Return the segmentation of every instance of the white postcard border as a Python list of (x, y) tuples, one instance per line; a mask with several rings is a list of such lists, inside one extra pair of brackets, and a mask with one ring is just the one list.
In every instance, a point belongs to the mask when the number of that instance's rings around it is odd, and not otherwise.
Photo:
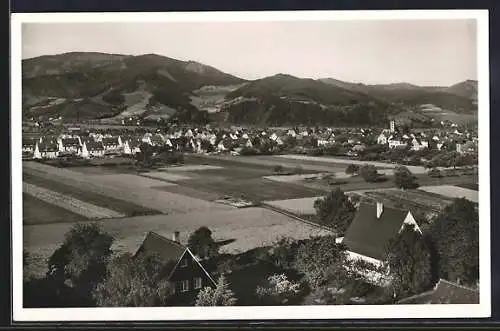
[[(102, 321), (121, 320), (125, 321), (184, 320), (244, 320), (255, 319), (259, 320), (278, 319), (374, 319), (397, 318), (438, 318), (489, 317), (491, 313), (490, 200), (489, 133), (489, 30), (487, 10), (407, 10), (403, 11), (355, 11), (233, 12), (163, 13), (43, 13), (11, 14), (11, 113), (12, 199), (13, 302), (13, 321)], [(21, 108), (21, 75), (21, 23), (125, 22), (136, 22), (233, 21), (277, 21), (318, 20), (395, 20), (420, 19), (424, 20), (477, 19), (478, 51), (478, 90), (479, 156), (480, 210), (480, 303), (476, 305), (422, 305), (330, 306), (226, 307), (102, 308), (58, 308), (26, 309), (22, 307), (22, 249), (23, 245), (22, 202)]]

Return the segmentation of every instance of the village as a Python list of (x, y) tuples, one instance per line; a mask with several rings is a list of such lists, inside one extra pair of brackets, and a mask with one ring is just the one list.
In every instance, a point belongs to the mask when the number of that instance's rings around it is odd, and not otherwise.
[(146, 143), (152, 146), (163, 146), (172, 150), (197, 153), (242, 155), (269, 154), (284, 152), (301, 154), (314, 153), (321, 149), (340, 147), (339, 156), (358, 157), (360, 153), (375, 145), (384, 146), (388, 149), (407, 149), (411, 151), (434, 150), (439, 151), (455, 151), (461, 154), (477, 154), (478, 141), (477, 132), (459, 129), (455, 123), (447, 125), (443, 122), (442, 128), (415, 130), (407, 129), (401, 130), (396, 125), (395, 121), (391, 120), (388, 128), (378, 132), (371, 128), (348, 129), (318, 128), (261, 129), (257, 128), (249, 129), (234, 127), (228, 129), (191, 127), (179, 128), (173, 127), (148, 131), (139, 134), (127, 132), (119, 133), (112, 129), (80, 132), (78, 127), (64, 131), (58, 135), (48, 134), (38, 134), (38, 138), (24, 138), (22, 149), (24, 159), (54, 159), (71, 155), (83, 158), (97, 158), (112, 157), (118, 155), (134, 155), (140, 152), (140, 144)]

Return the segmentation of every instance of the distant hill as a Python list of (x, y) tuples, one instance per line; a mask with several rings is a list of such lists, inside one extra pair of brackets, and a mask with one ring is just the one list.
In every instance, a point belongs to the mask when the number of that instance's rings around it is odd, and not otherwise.
[(457, 95), (477, 101), (478, 87), (478, 82), (474, 80), (467, 80), (453, 85), (449, 87), (444, 88), (443, 91), (449, 93)]
[(295, 124), (371, 124), (386, 122), (388, 114), (394, 114), (399, 110), (388, 103), (361, 92), (323, 83), (323, 82), (311, 79), (304, 79), (284, 74), (280, 74), (253, 81), (230, 93), (226, 96), (226, 100), (221, 110), (228, 113), (227, 120), (234, 123), (270, 124), (274, 125)]
[(477, 99), (477, 81), (468, 80), (449, 87), (431, 87), (421, 86), (405, 83), (370, 85), (349, 83), (330, 78), (319, 80), (325, 83), (359, 92), (365, 93), (382, 100), (411, 107), (418, 107), (424, 104), (432, 104), (438, 107), (460, 113), (470, 113), (478, 109), (475, 102)]
[[(116, 122), (132, 117), (155, 120), (168, 119), (184, 122), (204, 122), (209, 118), (225, 123), (275, 125), (291, 124), (330, 125), (362, 125), (385, 124), (389, 117), (399, 116), (416, 121), (429, 121), (434, 114), (444, 111), (471, 115), (475, 114), (477, 96), (477, 81), (467, 81), (448, 87), (422, 87), (406, 83), (375, 85), (356, 84), (329, 78), (319, 80), (300, 78), (285, 74), (280, 74), (252, 81), (248, 81), (223, 72), (215, 68), (193, 61), (183, 61), (153, 54), (135, 56), (89, 52), (74, 52), (22, 60), (23, 106), (23, 116), (27, 118), (46, 119), (60, 117), (64, 120), (103, 119)], [(430, 111), (421, 105), (432, 105), (436, 110)]]
[(133, 115), (152, 115), (168, 117), (178, 116), (187, 121), (199, 115), (199, 109), (191, 103), (191, 96), (195, 90), (208, 85), (232, 85), (244, 83), (244, 80), (222, 72), (212, 67), (191, 61), (182, 61), (153, 54), (133, 56), (93, 53), (67, 53), (62, 55), (46, 56), (24, 60), (22, 64), (23, 74), (23, 115), (27, 117), (39, 117), (37, 116), (89, 119), (118, 116), (118, 118)]

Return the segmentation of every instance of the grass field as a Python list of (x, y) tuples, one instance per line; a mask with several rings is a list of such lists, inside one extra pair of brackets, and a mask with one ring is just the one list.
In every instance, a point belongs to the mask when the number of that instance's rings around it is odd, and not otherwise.
[(456, 186), (467, 189), (477, 191), (479, 191), (479, 185), (476, 183), (466, 183), (464, 184), (459, 184), (454, 186)]
[(412, 190), (404, 191), (393, 189), (395, 190), (384, 190), (365, 192), (363, 195), (374, 201), (378, 201), (401, 208), (414, 208), (426, 211), (438, 212), (453, 201), (446, 197), (427, 193), (427, 192), (419, 190)]
[[(38, 178), (45, 180), (49, 180), (53, 185), (57, 185), (63, 182), (66, 187), (70, 187), (69, 194), (73, 191), (79, 191), (79, 193), (88, 195), (89, 200), (78, 197), (75, 198), (92, 203), (91, 198), (98, 196), (100, 201), (102, 196), (113, 199), (113, 201), (120, 201), (123, 205), (139, 206), (143, 209), (164, 213), (184, 213), (202, 210), (227, 210), (232, 208), (225, 206), (161, 190), (156, 190), (150, 186), (156, 186), (163, 187), (167, 185), (166, 182), (147, 178), (142, 176), (126, 174), (100, 175), (92, 176), (86, 175), (66, 169), (62, 169), (34, 163), (30, 163), (25, 166), (25, 173), (32, 174)], [(53, 187), (46, 187), (58, 192), (65, 193)], [(110, 209), (114, 205), (107, 203)]]
[(88, 221), (87, 218), (57, 206), (38, 199), (28, 194), (23, 193), (23, 224), (26, 225), (42, 224), (57, 223), (72, 223)]
[[(163, 171), (149, 171), (151, 172), (143, 173), (142, 175), (143, 177), (147, 177), (164, 181), (175, 182), (183, 180), (187, 180), (191, 178), (190, 177), (173, 173), (171, 173)], [(157, 184), (153, 186), (158, 186)]]
[(456, 186), (448, 185), (443, 185), (439, 186), (424, 186), (419, 189), (432, 193), (433, 193), (452, 198), (465, 198), (469, 200), (477, 203), (479, 199), (478, 195), (478, 191), (472, 190), (465, 188)]
[(73, 212), (89, 219), (117, 218), (126, 216), (125, 215), (106, 208), (94, 205), (71, 197), (72, 196), (65, 195), (28, 183), (23, 183), (23, 192), (24, 192), (36, 198), (45, 202)]
[(61, 194), (98, 206), (110, 209), (128, 216), (147, 215), (155, 214), (160, 212), (152, 209), (149, 209), (133, 203), (125, 201), (105, 195), (100, 194), (94, 191), (83, 189), (85, 188), (79, 188), (78, 185), (68, 185), (62, 182), (45, 178), (28, 173), (23, 173), (23, 181), (41, 187), (52, 190)]
[(260, 178), (244, 179), (237, 179), (229, 178), (222, 180), (211, 180), (208, 178), (205, 180), (196, 180), (186, 181), (178, 184), (194, 189), (215, 194), (221, 198), (227, 196), (237, 197), (238, 198), (243, 197), (247, 200), (257, 202), (267, 200), (272, 200), (307, 197), (320, 195), (324, 192), (318, 190), (298, 185), (286, 183), (280, 183)]
[(290, 199), (270, 201), (266, 201), (265, 204), (290, 212), (296, 215), (315, 215), (316, 211), (314, 207), (314, 202), (323, 196), (316, 196), (314, 197), (302, 198), (294, 199)]

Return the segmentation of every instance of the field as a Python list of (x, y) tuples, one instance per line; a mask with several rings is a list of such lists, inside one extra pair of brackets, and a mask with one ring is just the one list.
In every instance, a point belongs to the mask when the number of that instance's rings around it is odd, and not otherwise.
[[(35, 163), (28, 162), (25, 167), (26, 169), (25, 173), (28, 173), (38, 180), (48, 181), (53, 185), (59, 185), (62, 181), (64, 186), (69, 187), (69, 194), (83, 201), (99, 204), (88, 200), (100, 200), (104, 196), (111, 199), (121, 206), (130, 204), (138, 206), (142, 209), (151, 210), (161, 213), (182, 213), (203, 210), (215, 210), (220, 209), (225, 210), (230, 209), (230, 207), (212, 203), (206, 201), (164, 191), (153, 188), (153, 186), (166, 187), (166, 182), (147, 178), (142, 176), (127, 174), (95, 175), (96, 176), (87, 175), (67, 169), (61, 169)], [(85, 194), (88, 199), (79, 198), (73, 195), (72, 191), (77, 191), (81, 194)], [(65, 193), (53, 187), (46, 187), (61, 193)], [(109, 208), (115, 209), (113, 205), (109, 204)], [(98, 199), (92, 197), (99, 196)]]
[[(165, 181), (178, 182), (176, 181), (187, 180), (191, 178), (189, 177), (173, 173), (171, 173), (163, 171), (150, 171), (152, 172), (143, 173), (142, 176), (160, 180)], [(159, 185), (154, 185), (157, 186)]]
[[(40, 187), (45, 188), (94, 205), (110, 209), (128, 216), (156, 214), (160, 212), (130, 202), (126, 202), (108, 195), (100, 194), (94, 190), (85, 189), (84, 184), (80, 185), (67, 181), (56, 181), (54, 177), (51, 179), (39, 176), (28, 171), (23, 174), (23, 181)], [(67, 185), (72, 183), (74, 185)]]
[[(301, 239), (316, 235), (333, 234), (330, 231), (295, 218), (291, 215), (315, 215), (313, 204), (316, 199), (337, 186), (346, 192), (382, 189), (387, 191), (366, 194), (392, 204), (403, 202), (433, 210), (448, 202), (452, 199), (421, 190), (404, 193), (395, 189), (392, 179), (382, 183), (367, 183), (357, 176), (352, 178), (336, 178), (345, 182), (330, 186), (325, 180), (314, 181), (301, 179), (303, 176), (281, 176), (291, 182), (265, 179), (273, 175), (275, 165), (283, 165), (286, 172), (300, 166), (306, 174), (343, 173), (347, 164), (335, 163), (333, 159), (322, 160), (312, 159), (290, 159), (276, 156), (234, 157), (186, 155), (184, 166), (165, 167), (155, 171), (138, 174), (121, 167), (57, 168), (33, 162), (24, 162), (23, 167), (23, 181), (85, 203), (108, 209), (124, 216), (103, 219), (98, 221), (104, 229), (116, 238), (113, 248), (120, 252), (135, 252), (149, 230), (170, 237), (174, 231), (180, 231), (181, 241), (185, 242), (190, 234), (200, 226), (208, 226), (217, 240), (230, 242), (221, 248), (221, 252), (238, 253), (270, 244), (279, 237), (286, 236)], [(25, 248), (34, 254), (33, 267), (43, 270), (45, 260), (64, 239), (64, 234), (72, 227), (72, 223), (90, 221), (76, 213), (57, 206), (40, 200), (25, 195), (24, 242)], [(214, 202), (225, 197), (241, 198), (270, 205), (289, 213), (282, 214), (270, 208), (250, 207), (241, 209)], [(438, 179), (431, 178), (426, 175), (417, 175), (421, 185), (454, 185), (472, 183), (467, 176)], [(36, 215), (38, 208), (40, 216)]]
[(266, 204), (285, 211), (290, 212), (296, 215), (315, 215), (316, 211), (314, 207), (314, 201), (315, 201), (323, 196), (316, 196), (314, 197), (304, 198), (267, 201), (264, 203)]
[(86, 217), (76, 214), (62, 208), (38, 199), (28, 194), (23, 193), (23, 224), (26, 225), (40, 224), (57, 223), (72, 223), (88, 221)]
[(467, 183), (463, 184), (455, 185), (456, 186), (471, 190), (478, 191), (479, 191), (479, 185), (476, 183)]
[(423, 191), (419, 190), (413, 190), (403, 191), (395, 189), (390, 190), (383, 190), (371, 191), (362, 193), (363, 196), (368, 198), (371, 201), (377, 201), (397, 207), (415, 209), (421, 210), (427, 212), (438, 212), (444, 208), (444, 207), (452, 202), (452, 199)]
[(479, 198), (478, 197), (478, 191), (473, 190), (461, 187), (448, 185), (443, 185), (439, 186), (427, 186), (419, 188), (427, 192), (433, 193), (452, 198), (465, 198), (469, 200), (477, 203)]
[(27, 183), (23, 183), (23, 192), (45, 202), (46, 202), (87, 218), (91, 219), (114, 218), (124, 217), (125, 215), (116, 212), (109, 209), (90, 204), (74, 198), (34, 185)]
[[(361, 165), (370, 164), (382, 169), (390, 169), (395, 168), (398, 164), (387, 163), (372, 161), (366, 161), (352, 160), (343, 158), (335, 157), (319, 157), (300, 155), (280, 155), (276, 156), (287, 160), (295, 160), (313, 162), (318, 162), (334, 164), (338, 167), (343, 167), (343, 171), (347, 165), (352, 164)], [(417, 166), (407, 166), (407, 168), (415, 174), (426, 174), (427, 170), (423, 167)]]
[[(260, 178), (242, 179), (227, 179), (207, 176), (207, 179), (201, 179), (178, 182), (178, 184), (198, 191), (206, 192), (215, 196), (219, 199), (228, 196), (259, 202), (259, 201), (316, 196), (324, 192), (298, 185), (285, 183), (280, 183)], [(179, 190), (176, 188), (172, 188), (173, 192)], [(164, 190), (170, 190), (170, 187), (165, 187)]]

